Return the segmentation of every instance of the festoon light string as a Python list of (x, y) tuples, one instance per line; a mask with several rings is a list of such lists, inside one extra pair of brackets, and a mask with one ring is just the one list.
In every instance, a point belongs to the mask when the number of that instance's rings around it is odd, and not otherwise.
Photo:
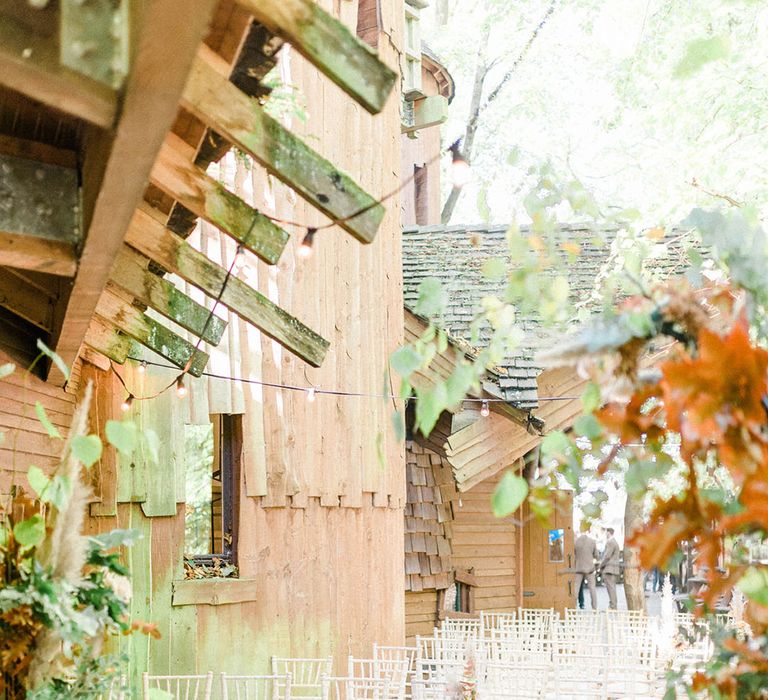
[[(124, 379), (111, 362), (112, 370), (128, 395), (121, 405), (123, 412), (130, 410), (135, 401), (144, 401), (156, 398), (175, 387), (178, 398), (183, 398), (188, 394), (184, 380), (224, 294), (232, 275), (242, 267), (245, 257), (244, 245), (240, 243), (237, 247), (236, 254), (227, 271), (220, 290), (212, 306), (189, 359), (179, 374), (164, 388), (152, 395), (138, 396), (128, 388)], [(203, 371), (200, 376), (217, 379), (305, 393), (308, 402), (313, 402), (318, 395), (373, 398), (390, 400), (415, 401), (417, 397), (404, 398), (394, 394), (379, 394), (283, 384), (217, 374)], [(415, 172), (396, 188), (377, 200), (342, 218), (335, 218), (327, 215), (330, 222), (321, 226), (308, 227), (303, 224), (261, 213), (264, 217), (277, 224), (306, 228), (306, 233), (298, 250), (298, 255), (305, 259), (311, 255), (315, 237), (318, 232), (349, 221), (373, 209), (397, 194), (415, 179)], [(451, 153), (452, 185), (459, 190), (469, 181), (470, 167), (461, 150), (461, 139), (452, 143), (444, 152)], [(480, 413), (484, 418), (490, 414), (490, 403), (511, 403), (507, 398), (464, 398), (463, 403), (481, 404)], [(149, 365), (174, 370), (176, 366), (131, 357), (127, 359), (139, 362), (138, 372), (143, 375)], [(579, 397), (539, 397), (536, 401), (550, 401), (571, 400)], [(255, 216), (243, 240), (248, 240), (257, 221)], [(434, 163), (442, 157), (442, 151), (425, 163), (425, 167)], [(317, 195), (319, 199), (327, 199), (327, 195)]]

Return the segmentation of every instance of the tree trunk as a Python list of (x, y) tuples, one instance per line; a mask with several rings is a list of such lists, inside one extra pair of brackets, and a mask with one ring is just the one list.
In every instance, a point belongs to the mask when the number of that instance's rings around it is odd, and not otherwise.
[[(624, 546), (624, 587), (627, 605), (630, 610), (645, 610), (645, 599), (643, 582), (644, 574), (639, 562), (639, 551), (635, 548)], [(624, 518), (625, 542), (642, 523), (642, 514), (643, 506), (642, 499), (631, 498), (628, 494), (626, 501)]]
[[(468, 120), (461, 146), (464, 159), (471, 165), (473, 147), (481, 110), (483, 89), (489, 68), (486, 59), (486, 51), (491, 27), (486, 23), (479, 41), (473, 90)], [(441, 213), (441, 223), (448, 224), (453, 214), (461, 192), (460, 188), (453, 187)]]

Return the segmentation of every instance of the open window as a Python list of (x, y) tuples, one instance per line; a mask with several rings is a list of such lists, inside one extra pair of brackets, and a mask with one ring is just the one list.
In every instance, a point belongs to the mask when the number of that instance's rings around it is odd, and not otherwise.
[(209, 568), (213, 575), (230, 576), (236, 573), (237, 533), (239, 505), (240, 459), (242, 444), (242, 424), (240, 415), (217, 414), (211, 416), (210, 422), (202, 425), (185, 425), (185, 452), (184, 456), (186, 505), (185, 512), (185, 560), (188, 566)]
[(475, 617), (475, 588), (477, 584), (477, 580), (473, 573), (474, 569), (459, 569), (454, 572), (454, 583), (449, 587), (438, 592), (438, 619), (469, 617)]

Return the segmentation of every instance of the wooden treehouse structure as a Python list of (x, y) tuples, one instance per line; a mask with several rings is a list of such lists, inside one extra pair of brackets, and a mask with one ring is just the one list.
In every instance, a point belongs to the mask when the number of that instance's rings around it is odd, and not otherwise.
[[(399, 643), (403, 640), (402, 542), (403, 451), (389, 428), (387, 404), (344, 397), (307, 402), (305, 392), (285, 388), (322, 386), (378, 393), (389, 353), (403, 340), (398, 196), (378, 202), (399, 185), (401, 123), (397, 69), (404, 24), (402, 2), (381, 0), (372, 15), (367, 3), (300, 0), (156, 0), (148, 3), (63, 0), (43, 2), (0, 1), (0, 357), (24, 367), (34, 359), (39, 338), (73, 368), (68, 382), (55, 364), (44, 368), (23, 387), (21, 378), (0, 382), (0, 427), (16, 436), (0, 446), (3, 494), (17, 469), (53, 466), (58, 447), (29, 419), (38, 400), (63, 432), (86, 379), (96, 384), (91, 429), (101, 431), (107, 419), (120, 419), (125, 395), (136, 396), (128, 414), (159, 435), (159, 460), (140, 453), (122, 461), (109, 449), (92, 471), (91, 531), (134, 526), (145, 536), (129, 555), (134, 584), (133, 615), (158, 623), (163, 638), (126, 640), (135, 674), (221, 670), (264, 673), (269, 654), (307, 656), (360, 653), (373, 641)], [(201, 550), (189, 555), (188, 473), (194, 424), (212, 433), (210, 533)], [(184, 371), (192, 395), (186, 405), (168, 392), (152, 400), (139, 400)], [(296, 86), (307, 121), (281, 112), (277, 92)], [(296, 254), (303, 238), (315, 229), (314, 256), (304, 261)], [(228, 576), (194, 576), (213, 561)], [(379, 55), (355, 35), (360, 31), (379, 45)], [(249, 263), (245, 273), (230, 265), (235, 254)], [(153, 362), (146, 374), (134, 359)]]

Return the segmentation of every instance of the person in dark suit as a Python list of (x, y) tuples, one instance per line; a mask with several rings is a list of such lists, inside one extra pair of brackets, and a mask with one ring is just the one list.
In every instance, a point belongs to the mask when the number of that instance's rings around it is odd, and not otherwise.
[[(588, 535), (589, 526), (584, 522), (581, 528), (582, 532), (577, 538), (574, 544), (575, 558), (576, 588), (580, 593), (585, 580), (589, 589), (592, 610), (597, 610), (596, 575), (595, 572), (595, 561), (597, 557), (597, 548), (595, 540)], [(583, 598), (579, 607), (584, 607)]]
[(600, 565), (600, 571), (608, 593), (610, 609), (617, 609), (616, 581), (620, 573), (620, 549), (614, 537), (614, 532), (613, 528), (607, 528), (608, 540), (605, 547)]

